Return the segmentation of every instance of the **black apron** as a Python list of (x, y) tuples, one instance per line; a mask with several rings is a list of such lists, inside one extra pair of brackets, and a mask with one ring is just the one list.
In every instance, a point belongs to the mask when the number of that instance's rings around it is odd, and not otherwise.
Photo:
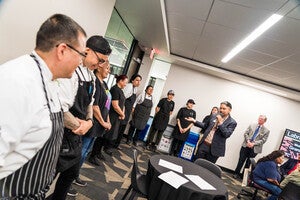
[(8, 176), (0, 180), (0, 199), (22, 199), (26, 200), (33, 199), (44, 199), (47, 191), (48, 191), (56, 173), (55, 171), (61, 143), (63, 135), (63, 112), (51, 113), (49, 101), (40, 65), (35, 56), (33, 54), (29, 55), (35, 60), (39, 69), (47, 102), (47, 105), (50, 113), (50, 117), (52, 124), (52, 128), (51, 135), (42, 148), (38, 151), (36, 155), (19, 169)]
[[(133, 93), (132, 95), (125, 100), (125, 116), (124, 120), (121, 121), (121, 125), (126, 125), (128, 123), (130, 115), (132, 111), (133, 105), (136, 99), (136, 94)], [(133, 90), (134, 92), (134, 87)]]
[[(81, 157), (82, 145), (82, 136), (78, 135), (74, 133), (69, 128), (64, 128), (64, 132), (62, 144), (58, 161), (57, 168), (58, 172), (62, 172), (75, 164), (80, 161)], [(84, 79), (84, 81), (80, 79), (80, 77), (77, 71), (75, 71), (78, 77), (78, 88), (74, 103), (72, 107), (69, 110), (74, 116), (80, 119), (85, 120), (86, 118), (88, 105), (90, 104), (92, 97), (94, 87), (93, 86), (93, 80), (89, 81), (86, 81), (82, 72), (80, 68), (79, 69)]]
[[(182, 129), (188, 127), (191, 123), (184, 118), (190, 118), (188, 117), (196, 118), (196, 112), (192, 109), (188, 109), (185, 107), (178, 110), (181, 112), (181, 116), (177, 116), (180, 121)], [(186, 141), (187, 137), (188, 138), (190, 131), (190, 129), (185, 132), (186, 133), (181, 133), (179, 127), (177, 123), (176, 122), (176, 126), (175, 126), (172, 134), (174, 138), (175, 138), (181, 141)]]
[(133, 125), (136, 129), (140, 130), (143, 130), (145, 127), (148, 121), (151, 111), (152, 106), (153, 106), (152, 98), (151, 96), (151, 100), (145, 98), (143, 102), (141, 104), (137, 104), (134, 111), (131, 123), (132, 127)]

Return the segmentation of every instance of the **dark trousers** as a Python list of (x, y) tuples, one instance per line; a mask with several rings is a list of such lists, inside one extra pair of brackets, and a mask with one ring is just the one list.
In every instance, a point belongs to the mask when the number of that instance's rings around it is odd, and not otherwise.
[(65, 200), (67, 195), (67, 193), (71, 185), (74, 180), (78, 176), (80, 168), (80, 161), (78, 161), (78, 162), (69, 168), (62, 172), (60, 174), (55, 186), (55, 189), (52, 195), (52, 200)]
[(130, 126), (128, 133), (127, 141), (133, 140), (135, 142), (138, 140), (139, 134), (141, 131), (142, 130), (137, 129), (133, 126)]
[(100, 154), (101, 154), (102, 149), (104, 146), (104, 148), (108, 146), (109, 141), (105, 138), (101, 137), (97, 137), (95, 141), (91, 152), (90, 157), (94, 157)]
[(250, 164), (250, 158), (253, 158), (258, 154), (254, 153), (254, 152), (253, 148), (243, 147), (241, 147), (239, 159), (238, 163), (236, 167), (235, 172), (236, 174), (240, 174), (240, 172), (246, 160), (245, 168), (249, 168)]
[(196, 160), (198, 158), (202, 158), (207, 160), (213, 163), (217, 163), (216, 162), (219, 157), (220, 156), (215, 156), (211, 154), (211, 146), (206, 144), (206, 143), (203, 142), (199, 145), (197, 153), (194, 159)]
[(171, 155), (178, 156), (178, 154), (180, 151), (180, 150), (182, 147), (185, 141), (182, 141), (175, 138), (173, 138), (172, 144), (170, 152)]
[(127, 124), (120, 124), (118, 134), (118, 136), (114, 143), (114, 147), (116, 148), (120, 145), (124, 132), (126, 128)]
[(152, 126), (149, 132), (149, 135), (147, 140), (147, 144), (154, 144), (158, 145), (159, 141), (160, 142), (162, 135), (164, 131), (165, 130), (157, 130), (154, 128)]

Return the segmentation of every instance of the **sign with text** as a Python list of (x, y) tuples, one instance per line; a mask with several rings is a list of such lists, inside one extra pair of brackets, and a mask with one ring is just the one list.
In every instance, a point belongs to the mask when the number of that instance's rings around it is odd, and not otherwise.
[(289, 129), (286, 129), (280, 146), (280, 150), (281, 150), (285, 151), (285, 155), (290, 158), (297, 159), (300, 154), (300, 133)]

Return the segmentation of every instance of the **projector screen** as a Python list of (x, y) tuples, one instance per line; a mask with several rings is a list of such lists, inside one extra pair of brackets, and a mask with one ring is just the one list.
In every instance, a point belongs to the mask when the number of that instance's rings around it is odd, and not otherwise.
[(286, 129), (284, 134), (282, 140), (280, 147), (280, 151), (281, 150), (285, 151), (285, 156), (289, 158), (297, 159), (300, 154), (300, 133), (289, 129)]

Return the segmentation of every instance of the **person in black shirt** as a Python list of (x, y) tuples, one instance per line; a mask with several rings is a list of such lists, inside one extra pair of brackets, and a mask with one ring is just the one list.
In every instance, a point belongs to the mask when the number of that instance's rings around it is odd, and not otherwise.
[(169, 90), (167, 94), (167, 98), (162, 98), (159, 102), (155, 110), (156, 113), (154, 117), (153, 122), (151, 126), (148, 138), (146, 144), (147, 142), (147, 149), (154, 150), (156, 149), (155, 145), (158, 145), (162, 135), (166, 128), (168, 124), (170, 116), (171, 115), (173, 111), (175, 106), (175, 102), (172, 100), (174, 96), (174, 92), (173, 90)]
[(177, 122), (173, 132), (173, 140), (170, 152), (171, 155), (177, 156), (182, 146), (186, 140), (189, 134), (190, 130), (190, 129), (193, 125), (193, 123), (185, 119), (189, 117), (196, 118), (196, 113), (192, 108), (195, 103), (193, 99), (189, 99), (186, 104), (186, 107), (183, 107), (179, 110), (176, 118)]

